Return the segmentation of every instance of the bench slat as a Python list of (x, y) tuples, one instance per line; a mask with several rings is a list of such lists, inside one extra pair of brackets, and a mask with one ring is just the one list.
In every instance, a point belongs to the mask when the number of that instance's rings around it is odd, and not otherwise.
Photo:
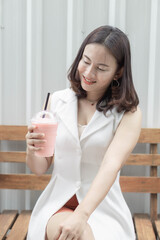
[(17, 141), (21, 140), (25, 140), (25, 136), (28, 130), (27, 131), (27, 126), (18, 126), (0, 125), (0, 140), (16, 140), (14, 141), (19, 140)]
[(0, 215), (0, 240), (2, 240), (6, 234), (13, 224), (17, 216), (18, 212), (17, 210), (4, 210)]
[(38, 190), (42, 190), (45, 188), (49, 181), (52, 175), (48, 174), (40, 176), (38, 176), (34, 174), (0, 174), (0, 189), (13, 189)]
[(160, 143), (160, 128), (143, 128), (142, 127), (141, 132), (138, 142), (143, 143)]
[[(1, 174), (0, 177), (0, 188), (3, 189), (26, 189), (39, 190), (43, 190), (46, 186), (50, 180), (51, 176), (50, 174), (39, 176), (37, 176), (33, 174)], [(155, 193), (160, 192), (160, 178), (156, 177), (139, 177), (121, 176), (120, 179), (120, 184), (123, 192), (134, 192), (151, 193)]]
[(159, 166), (160, 164), (160, 155), (158, 154), (131, 154), (127, 160), (125, 164), (126, 165), (136, 165), (151, 166)]
[(17, 239), (19, 240), (23, 240), (25, 239), (27, 234), (28, 228), (31, 212), (32, 211), (22, 211), (20, 215), (18, 217), (16, 221), (8, 235), (7, 240), (13, 240)]
[[(127, 160), (125, 164), (126, 165), (137, 165), (154, 166), (159, 166), (160, 164), (160, 155), (158, 154), (131, 154)], [(25, 163), (26, 159), (26, 152), (18, 151), (19, 152), (14, 151), (16, 152), (0, 152), (0, 162), (20, 162)]]
[(17, 152), (16, 151), (14, 152), (0, 152), (0, 162), (12, 162), (25, 163), (26, 161), (26, 153), (24, 152), (19, 152), (21, 151)]
[[(25, 140), (25, 136), (28, 130), (27, 131), (27, 126), (9, 125), (0, 125), (0, 139), (3, 140)], [(160, 143), (160, 129), (148, 128), (142, 128), (141, 131), (141, 133), (138, 141), (142, 143)]]
[(135, 214), (133, 218), (134, 220), (135, 227), (137, 236), (137, 240), (156, 240), (156, 239), (153, 228), (151, 221), (149, 218), (148, 214)]
[(158, 177), (139, 177), (141, 176), (135, 177), (125, 176), (121, 176), (120, 178), (120, 182), (121, 188), (123, 192), (133, 192), (150, 193), (160, 193), (160, 178)]
[(159, 215), (157, 220), (155, 220), (155, 224), (156, 232), (158, 236), (159, 240), (160, 238), (160, 215)]

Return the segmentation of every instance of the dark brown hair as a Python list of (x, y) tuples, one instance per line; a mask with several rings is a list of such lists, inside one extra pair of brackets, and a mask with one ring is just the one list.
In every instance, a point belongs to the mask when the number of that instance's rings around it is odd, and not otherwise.
[(118, 71), (123, 67), (123, 72), (122, 76), (118, 80), (118, 85), (114, 87), (113, 80), (102, 97), (98, 102), (96, 107), (98, 111), (103, 111), (105, 114), (109, 109), (111, 110), (116, 105), (118, 112), (125, 111), (134, 111), (139, 103), (139, 100), (133, 84), (131, 66), (131, 61), (130, 46), (129, 41), (126, 35), (122, 31), (117, 28), (109, 26), (101, 26), (93, 31), (87, 36), (83, 42), (73, 63), (68, 73), (68, 78), (71, 84), (71, 88), (75, 91), (77, 98), (85, 98), (87, 95), (86, 91), (82, 89), (80, 79), (77, 70), (78, 65), (82, 57), (86, 45), (93, 43), (101, 44), (110, 50), (111, 54), (115, 57), (118, 67)]

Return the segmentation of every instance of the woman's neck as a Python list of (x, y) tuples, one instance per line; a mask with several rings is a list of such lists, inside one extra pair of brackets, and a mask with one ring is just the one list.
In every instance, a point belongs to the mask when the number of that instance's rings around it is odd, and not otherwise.
[(96, 93), (90, 93), (92, 92), (88, 93), (87, 92), (86, 100), (90, 102), (94, 102), (92, 103), (97, 102), (102, 98), (103, 94), (104, 93), (99, 93), (99, 95), (96, 91)]

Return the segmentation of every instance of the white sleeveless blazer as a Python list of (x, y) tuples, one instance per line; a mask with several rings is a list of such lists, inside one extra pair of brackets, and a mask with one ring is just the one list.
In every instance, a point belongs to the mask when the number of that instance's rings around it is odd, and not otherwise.
[[(75, 193), (79, 202), (84, 198), (91, 184), (97, 173), (105, 153), (123, 116), (123, 113), (118, 113), (115, 108), (111, 111), (107, 112), (106, 117), (102, 112), (96, 111), (88, 124), (85, 128), (80, 138), (79, 137), (77, 122), (77, 98), (71, 88), (53, 93), (51, 101), (51, 110), (55, 115), (58, 121), (58, 128), (55, 151), (54, 167), (51, 180), (39, 198), (33, 210), (30, 221), (27, 240), (44, 240), (45, 229), (48, 219), (58, 210), (59, 210)], [(135, 238), (133, 223), (131, 214), (125, 201), (122, 194), (119, 183), (119, 173), (114, 183), (105, 198), (91, 215), (88, 221), (91, 227), (96, 240), (134, 240)]]

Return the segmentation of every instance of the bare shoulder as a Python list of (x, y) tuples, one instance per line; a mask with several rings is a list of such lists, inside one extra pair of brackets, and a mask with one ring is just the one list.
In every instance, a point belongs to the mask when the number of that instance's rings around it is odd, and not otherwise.
[(123, 117), (116, 131), (115, 138), (117, 139), (121, 139), (121, 143), (124, 139), (125, 145), (126, 143), (134, 146), (136, 143), (140, 134), (141, 129), (142, 115), (141, 111), (139, 107), (137, 107), (136, 111), (132, 112), (126, 112)]
[(138, 135), (140, 134), (142, 119), (142, 115), (141, 111), (139, 107), (137, 107), (137, 109), (133, 112), (129, 111), (131, 112), (126, 112), (123, 117), (119, 126), (117, 130), (117, 133), (123, 134), (125, 133), (135, 135), (139, 136)]
[(141, 117), (142, 115), (142, 114), (141, 110), (139, 106), (137, 106), (136, 110), (132, 112), (132, 111), (127, 112), (123, 115), (132, 116), (132, 117), (135, 116), (139, 117), (137, 116)]
[(122, 123), (128, 124), (131, 125), (141, 124), (142, 118), (142, 113), (140, 107), (138, 106), (136, 110), (133, 112), (130, 111), (125, 113), (122, 119)]

